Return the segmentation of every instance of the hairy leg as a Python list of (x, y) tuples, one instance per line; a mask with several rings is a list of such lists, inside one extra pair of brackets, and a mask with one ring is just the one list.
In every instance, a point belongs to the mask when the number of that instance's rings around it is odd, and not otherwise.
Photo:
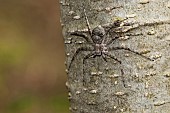
[(85, 8), (84, 8), (83, 12), (84, 10), (84, 14), (86, 22), (88, 29), (88, 33), (89, 31), (90, 36), (92, 36), (92, 32), (90, 27), (89, 20), (88, 20)]
[(70, 32), (70, 35), (81, 37), (85, 39), (88, 43), (92, 43), (92, 40), (89, 39), (88, 36), (87, 36), (81, 32), (79, 31), (73, 31), (75, 32)]
[(122, 68), (121, 71), (121, 76), (122, 82), (124, 87), (127, 87), (125, 81), (124, 76), (124, 72)]
[[(121, 77), (122, 81), (124, 87), (126, 87), (126, 85), (124, 77), (124, 72), (122, 68), (120, 69), (121, 73)], [(106, 54), (106, 56), (107, 56), (115, 60), (115, 61), (119, 62), (120, 65), (121, 63), (121, 61), (116, 58), (112, 55), (110, 54)]]
[(87, 47), (81, 47), (77, 49), (72, 58), (69, 65), (68, 70), (69, 71), (71, 67), (71, 65), (75, 59), (78, 54), (82, 51), (92, 51), (92, 49)]
[(126, 50), (136, 54), (148, 60), (153, 61), (154, 61), (154, 60), (145, 56), (138, 52), (134, 51), (129, 48), (119, 47), (113, 47), (108, 49), (111, 51), (112, 50)]
[(108, 62), (105, 54), (102, 54), (102, 58), (103, 58), (105, 62)]
[(120, 37), (114, 37), (114, 38), (109, 41), (108, 41), (106, 45), (108, 46), (114, 42), (115, 40), (119, 38)]
[(85, 83), (84, 74), (85, 76), (84, 68), (85, 60), (86, 60), (92, 57), (95, 57), (95, 53), (92, 52), (92, 53), (87, 54), (83, 59), (83, 86)]
[(112, 55), (108, 53), (104, 55), (106, 55), (107, 56), (112, 59), (113, 59), (119, 63), (120, 65), (121, 63), (121, 61), (117, 59), (117, 58)]
[(131, 23), (127, 24), (129, 23), (124, 24), (124, 29), (123, 27), (119, 29), (118, 27), (118, 31), (120, 32), (124, 32), (125, 34), (125, 32), (134, 30), (142, 27), (149, 26), (161, 25), (166, 24), (170, 24), (170, 20), (166, 20), (164, 21), (156, 21), (158, 22), (154, 21), (149, 23), (144, 22), (146, 23), (141, 23), (137, 22)]

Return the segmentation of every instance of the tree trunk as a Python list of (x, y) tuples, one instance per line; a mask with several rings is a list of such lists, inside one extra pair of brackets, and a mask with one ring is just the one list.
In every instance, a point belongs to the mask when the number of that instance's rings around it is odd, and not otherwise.
[[(69, 91), (70, 109), (73, 113), (151, 113), (169, 113), (170, 109), (170, 85), (169, 81), (170, 75), (170, 21), (170, 4), (169, 0), (83, 0), (85, 1), (77, 0), (60, 0), (61, 8), (61, 18), (65, 43), (67, 57), (66, 62), (68, 77), (67, 86)], [(112, 43), (104, 45), (99, 44), (99, 49), (97, 45), (96, 39), (90, 39), (92, 38), (88, 30), (92, 30), (100, 25), (109, 32), (107, 35), (106, 40), (114, 40)], [(104, 54), (104, 48), (116, 48), (105, 53), (111, 55), (105, 58)], [(121, 23), (117, 25), (117, 20)], [(109, 28), (114, 25), (113, 29)], [(92, 47), (96, 47), (92, 51)], [(88, 40), (86, 37), (87, 34)]]

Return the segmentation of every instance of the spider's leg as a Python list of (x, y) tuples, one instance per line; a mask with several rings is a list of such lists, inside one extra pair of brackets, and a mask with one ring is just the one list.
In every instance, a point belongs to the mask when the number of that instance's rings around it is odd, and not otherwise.
[[(124, 37), (124, 34), (122, 33), (124, 33), (123, 30), (119, 30), (123, 28), (122, 27), (121, 25), (124, 20), (121, 21), (117, 21), (113, 26), (112, 24), (112, 28), (111, 26), (108, 31), (105, 33), (108, 34), (109, 33), (111, 29), (115, 28), (116, 29), (120, 29), (117, 31), (122, 31), (122, 32), (118, 32), (114, 30), (115, 31), (111, 31), (114, 33), (119, 35), (115, 37), (108, 42), (107, 41), (107, 45), (108, 45), (112, 44), (115, 40), (122, 36), (121, 34), (123, 34)], [(134, 24), (135, 23), (123, 23), (123, 27), (125, 25), (126, 26), (130, 26)]]
[(126, 26), (132, 25), (128, 23), (125, 23), (123, 22), (129, 18), (125, 18), (120, 20), (119, 19), (110, 24), (104, 25), (103, 26), (104, 28), (108, 28), (106, 32), (106, 36), (112, 29), (117, 28), (118, 28), (125, 25)]
[(72, 58), (68, 67), (68, 72), (70, 70), (71, 66), (71, 65), (75, 59), (78, 54), (82, 51), (92, 51), (92, 49), (90, 48), (85, 47), (81, 47), (77, 49)]
[(120, 64), (121, 64), (121, 61), (117, 59), (117, 58), (112, 55), (107, 53), (108, 54), (104, 54), (110, 58), (114, 59), (116, 61)]
[[(83, 58), (83, 75), (85, 75), (84, 71), (84, 67), (85, 61), (86, 60), (92, 57), (95, 57), (95, 53), (93, 52), (88, 54)], [(84, 76), (83, 77), (83, 85), (85, 83)]]
[(117, 39), (120, 37), (116, 37), (114, 38), (109, 41), (108, 41), (106, 45), (108, 45), (108, 46), (112, 43)]
[(126, 88), (126, 85), (124, 77), (124, 72), (122, 68), (121, 71), (121, 76), (124, 88), (125, 86)]
[(145, 56), (138, 52), (134, 51), (129, 48), (119, 47), (113, 47), (109, 49), (112, 50), (126, 50), (136, 54), (148, 60), (153, 61), (154, 61), (154, 60)]
[(135, 36), (139, 36), (144, 35), (142, 33), (132, 34), (128, 34), (113, 32), (118, 34), (119, 34), (119, 35), (113, 38), (109, 41), (108, 41), (106, 45), (108, 45), (108, 46), (113, 43), (114, 43), (115, 40), (121, 38), (119, 37), (124, 37), (129, 36), (127, 37), (132, 36), (130, 37)]
[(88, 20), (85, 8), (84, 7), (84, 11), (83, 9), (84, 13), (86, 22), (88, 29), (88, 33), (89, 31), (90, 36), (92, 36), (92, 32), (90, 27), (89, 20)]
[[(122, 68), (121, 71), (121, 77), (123, 84), (124, 87), (126, 87), (125, 81), (124, 78), (124, 72)], [(113, 59), (118, 62), (119, 62), (120, 65), (121, 63), (122, 62), (113, 56), (114, 55), (109, 54), (104, 54), (107, 56)]]
[[(115, 28), (120, 27), (121, 23), (125, 20), (116, 20), (115, 22), (111, 24), (106, 26), (107, 27), (109, 28), (106, 32), (105, 36), (106, 35), (110, 32), (111, 29)], [(104, 25), (103, 27), (105, 27)]]
[[(118, 20), (113, 23), (109, 25), (107, 25), (107, 27), (110, 29), (106, 30), (106, 34), (105, 32), (103, 40), (102, 42), (103, 44), (107, 42), (105, 42), (107, 37), (107, 36), (111, 29), (115, 28), (120, 26), (121, 22), (121, 21)], [(106, 26), (102, 26), (105, 28)], [(115, 38), (114, 37), (114, 39), (115, 39)]]
[(75, 32), (70, 32), (70, 35), (76, 36), (84, 38), (87, 42), (92, 43), (92, 40), (89, 39), (88, 36), (87, 36), (81, 32), (79, 31), (73, 31)]
[(95, 57), (95, 53), (91, 52), (93, 53), (90, 53), (83, 58), (83, 75), (84, 73), (84, 68), (85, 60), (89, 59), (91, 57)]
[(102, 54), (102, 58), (103, 58), (105, 62), (108, 62), (106, 58), (105, 54)]
[(154, 21), (149, 23), (141, 23), (137, 22), (131, 23), (125, 23), (123, 24), (124, 28), (121, 28), (121, 27), (117, 29), (119, 32), (125, 32), (134, 30), (140, 27), (150, 26), (161, 25), (166, 24), (170, 24), (170, 20), (166, 20), (164, 21), (156, 21), (158, 22)]

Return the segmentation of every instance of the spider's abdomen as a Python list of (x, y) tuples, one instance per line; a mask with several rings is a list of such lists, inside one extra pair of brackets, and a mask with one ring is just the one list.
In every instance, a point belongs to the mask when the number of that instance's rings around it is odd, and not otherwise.
[(95, 47), (95, 52), (97, 56), (101, 56), (103, 54), (101, 53), (107, 54), (108, 52), (108, 47), (107, 49), (106, 44), (96, 44)]

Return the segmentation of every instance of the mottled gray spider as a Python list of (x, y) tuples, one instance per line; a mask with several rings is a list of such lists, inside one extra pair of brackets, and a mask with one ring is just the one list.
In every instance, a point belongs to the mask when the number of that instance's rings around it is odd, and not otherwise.
[[(79, 52), (84, 51), (88, 51), (92, 52), (88, 54), (83, 58), (83, 67), (84, 65), (86, 60), (90, 58), (101, 57), (107, 62), (107, 57), (108, 57), (116, 61), (121, 64), (121, 61), (116, 58), (116, 57), (109, 53), (111, 52), (108, 51), (117, 50), (124, 50), (129, 51), (143, 57), (143, 58), (147, 59), (151, 61), (153, 61), (153, 60), (143, 55), (138, 52), (134, 51), (129, 48), (119, 47), (109, 47), (115, 40), (119, 38), (120, 37), (115, 37), (112, 39), (108, 41), (107, 40), (107, 36), (111, 29), (118, 28), (122, 26), (123, 23), (126, 27), (130, 25), (130, 23), (124, 23), (122, 22), (125, 20), (117, 20), (113, 23), (112, 24), (107, 26), (108, 30), (105, 30), (103, 26), (100, 25), (96, 27), (91, 31), (91, 30), (88, 19), (84, 8), (84, 12), (86, 23), (88, 28), (88, 32), (90, 36), (91, 37), (86, 36), (85, 34), (80, 31), (75, 31), (70, 33), (70, 35), (76, 36), (84, 38), (87, 42), (88, 43), (90, 43), (93, 48), (89, 47), (81, 47), (77, 49), (72, 58), (68, 67), (68, 71), (71, 67), (71, 65), (75, 59), (75, 58), (79, 53)], [(83, 68), (83, 74), (84, 72), (84, 66)]]

